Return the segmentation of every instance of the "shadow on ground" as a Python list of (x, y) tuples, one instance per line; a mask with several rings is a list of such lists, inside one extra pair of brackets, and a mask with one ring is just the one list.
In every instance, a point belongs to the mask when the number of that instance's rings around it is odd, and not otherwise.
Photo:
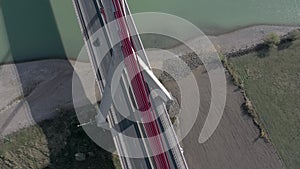
[[(44, 117), (45, 113), (40, 111), (37, 107), (41, 105), (48, 106), (52, 100), (62, 99), (60, 98), (51, 97), (52, 92), (55, 92), (61, 85), (56, 83), (56, 76), (52, 80), (53, 84), (45, 85), (45, 81), (33, 82), (25, 76), (20, 76), (19, 78), (22, 85), (23, 96), (22, 100), (26, 101), (28, 110), (31, 114), (33, 121), (38, 122), (38, 126), (23, 130), (8, 137), (5, 143), (1, 143), (0, 156), (0, 168), (42, 168), (37, 163), (43, 164), (44, 162), (39, 160), (35, 155), (43, 156), (45, 163), (44, 168), (106, 168), (104, 169), (114, 168), (113, 159), (112, 155), (99, 147), (86, 135), (82, 128), (76, 127), (79, 123), (76, 116), (72, 102), (69, 103), (67, 108), (63, 108), (55, 114), (51, 114)], [(27, 61), (43, 59), (53, 57), (67, 60), (64, 49), (49, 1), (33, 0), (19, 1), (21, 0), (0, 0), (0, 6), (3, 10), (3, 14), (7, 31), (13, 63)], [(63, 92), (61, 97), (72, 101), (72, 83), (73, 68), (70, 62), (65, 62), (63, 71), (60, 79), (64, 79), (64, 85)], [(1, 131), (5, 130), (16, 114), (11, 113), (6, 120), (8, 120), (0, 127)], [(25, 68), (16, 63), (16, 74), (24, 74)], [(82, 162), (75, 159), (75, 153), (83, 153), (85, 157)], [(21, 102), (13, 112), (18, 112), (23, 103)], [(37, 90), (43, 91), (41, 95), (37, 95)], [(33, 87), (28, 89), (27, 85), (32, 83)], [(42, 121), (49, 117), (53, 120)], [(54, 64), (52, 70), (57, 68)], [(45, 137), (45, 143), (43, 143), (43, 137)], [(68, 109), (72, 111), (63, 111)], [(50, 88), (42, 88), (45, 86)]]

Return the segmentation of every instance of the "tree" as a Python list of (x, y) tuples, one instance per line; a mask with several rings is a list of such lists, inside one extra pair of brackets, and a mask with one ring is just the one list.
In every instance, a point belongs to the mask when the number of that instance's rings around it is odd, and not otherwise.
[(299, 39), (300, 39), (300, 31), (297, 29), (292, 31), (288, 34), (288, 38), (292, 40), (293, 41)]
[(269, 46), (270, 47), (274, 47), (276, 48), (278, 44), (279, 46), (280, 41), (280, 37), (275, 33), (274, 32), (267, 34), (263, 40), (265, 44)]

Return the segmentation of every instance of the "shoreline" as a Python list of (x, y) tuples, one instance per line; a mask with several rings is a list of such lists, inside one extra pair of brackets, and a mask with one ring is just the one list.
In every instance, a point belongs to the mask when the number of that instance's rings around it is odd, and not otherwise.
[(221, 27), (219, 30), (222, 30), (220, 31), (216, 31), (213, 33), (208, 33), (202, 32), (208, 36), (213, 37), (217, 37), (223, 35), (229, 34), (246, 29), (258, 27), (284, 27), (288, 28), (286, 27), (295, 28), (300, 27), (300, 23), (299, 25), (294, 24), (296, 25), (290, 24), (262, 24), (256, 23), (258, 24), (251, 24), (243, 26), (238, 26), (234, 28), (230, 29), (227, 30), (223, 29), (224, 30), (223, 32)]
[(270, 33), (275, 33), (282, 37), (284, 36), (293, 30), (298, 29), (300, 29), (300, 26), (288, 26), (280, 25), (282, 26), (274, 25), (257, 25), (253, 26), (247, 27), (240, 29), (231, 32), (215, 36), (208, 36), (208, 37), (214, 45), (217, 50), (223, 54), (225, 54), (238, 51), (242, 49), (246, 49), (250, 47), (255, 46), (262, 43), (265, 36)]
[[(256, 24), (252, 24), (254, 25), (245, 26), (220, 33), (212, 34), (205, 34), (219, 52), (223, 54), (228, 53), (242, 49), (262, 43), (262, 39), (269, 33), (274, 32), (281, 36), (282, 36), (295, 29), (300, 29), (300, 25), (288, 25)], [(39, 59), (33, 58), (35, 59), (29, 59), (25, 61), (12, 61), (0, 63), (0, 66), (8, 64), (13, 64), (31, 62), (46, 60), (65, 60), (76, 61), (77, 59), (73, 57), (64, 59), (60, 57), (56, 57), (50, 58), (51, 57), (47, 58)], [(174, 46), (170, 48), (171, 50), (176, 48), (179, 46)], [(84, 60), (80, 62), (85, 62)]]
[[(54, 85), (52, 79), (57, 79), (60, 83), (59, 88), (61, 89), (60, 92), (47, 93), (53, 96), (49, 101), (51, 102), (51, 106), (45, 106), (44, 112), (49, 112), (41, 116), (34, 119), (38, 121), (53, 117), (56, 107), (65, 106), (60, 103), (65, 103), (69, 106), (72, 101), (71, 94), (70, 96), (71, 91), (67, 90), (69, 94), (65, 94), (68, 95), (65, 102), (61, 99), (59, 103), (55, 98), (59, 98), (61, 93), (66, 89), (70, 88), (72, 79), (71, 79), (76, 59), (72, 58), (62, 59), (51, 58), (41, 60), (35, 59), (25, 62), (0, 64), (0, 72), (2, 75), (3, 79), (6, 79), (7, 83), (0, 84), (0, 93), (1, 93), (7, 96), (2, 99), (2, 104), (0, 106), (0, 116), (3, 116), (2, 112), (6, 112), (4, 116), (9, 116), (9, 112), (13, 112), (12, 108), (20, 104), (15, 101), (21, 102), (25, 98), (22, 94), (24, 89), (28, 90), (35, 95), (33, 91), (42, 89), (39, 87), (50, 88)], [(299, 29), (300, 27), (282, 26), (271, 26), (262, 25), (258, 26), (250, 27), (217, 36), (212, 36), (208, 37), (215, 47), (216, 48), (223, 53), (231, 52), (235, 49), (243, 49), (243, 47), (247, 46), (251, 47), (252, 45), (259, 44), (267, 33), (275, 32), (282, 36), (295, 29)], [(11, 126), (12, 128), (8, 130), (6, 134), (32, 124), (33, 122), (24, 121), (23, 124), (16, 126)], [(183, 56), (187, 51), (181, 50), (180, 46), (170, 49), (170, 51), (181, 53)], [(32, 104), (36, 109), (40, 109), (42, 107), (33, 99)], [(38, 91), (36, 95), (44, 95), (43, 91)], [(81, 63), (89, 64), (89, 61), (84, 61), (80, 60)], [(0, 120), (0, 125), (6, 122)], [(40, 72), (42, 74), (36, 74), (36, 72)], [(15, 103), (10, 106), (10, 102)], [(154, 60), (154, 62), (152, 66), (156, 64)], [(43, 74), (45, 75), (44, 77), (40, 76)], [(10, 90), (6, 90), (8, 86)], [(23, 110), (27, 109), (25, 106)], [(29, 97), (33, 97), (30, 94)], [(45, 105), (45, 101), (42, 105)], [(19, 111), (20, 114), (23, 111)]]
[[(7, 73), (2, 76), (6, 79), (4, 84), (0, 84), (0, 93), (7, 95), (2, 101), (4, 108), (0, 113), (0, 123), (1, 135), (8, 135), (22, 128), (25, 128), (47, 119), (51, 119), (58, 115), (65, 109), (72, 107), (72, 78), (75, 59), (70, 58), (68, 59), (47, 59), (30, 61), (23, 63), (0, 65), (0, 73)], [(261, 140), (257, 140), (253, 146), (253, 140), (257, 138), (258, 128), (253, 125), (252, 118), (243, 118), (240, 108), (244, 101), (242, 93), (236, 91), (240, 89), (230, 81), (231, 77), (227, 74), (227, 100), (226, 105), (232, 109), (226, 109), (219, 127), (214, 135), (213, 140), (205, 144), (205, 148), (211, 150), (216, 153), (208, 154), (200, 144), (191, 144), (189, 140), (198, 140), (198, 134), (203, 125), (196, 125), (183, 143), (186, 152), (190, 153), (186, 154), (189, 164), (199, 164), (203, 165), (207, 168), (211, 167), (211, 163), (214, 163), (220, 167), (227, 165), (229, 160), (233, 162), (239, 160), (239, 154), (244, 154), (245, 159), (234, 165), (241, 167), (244, 166), (250, 166), (255, 169), (259, 166), (266, 167), (272, 163), (272, 168), (281, 169), (282, 164), (275, 148)], [(267, 27), (265, 26), (256, 26), (217, 36), (208, 38), (213, 42), (211, 38), (216, 38), (213, 45), (217, 46), (216, 42), (221, 42), (228, 45), (229, 41), (233, 41), (232, 45), (236, 45), (235, 40), (238, 39), (243, 40), (242, 45), (248, 43), (256, 43), (269, 31), (278, 31), (282, 33), (299, 28), (297, 27), (267, 26), (269, 29), (261, 33), (256, 34), (260, 27)], [(210, 85), (207, 74), (200, 68), (193, 70), (198, 73), (197, 82), (203, 85), (200, 92), (205, 103), (201, 107), (201, 111), (206, 112), (209, 108), (209, 100), (210, 96), (207, 91), (210, 89)], [(215, 157), (205, 159), (209, 162), (199, 161), (196, 157), (200, 154), (206, 154), (207, 157)], [(203, 124), (206, 114), (204, 113), (197, 118), (197, 124)], [(166, 85), (176, 95), (177, 90), (172, 83)], [(223, 158), (228, 153), (233, 154), (232, 158)], [(224, 135), (219, 133), (228, 133), (225, 138), (228, 142), (223, 141)], [(263, 154), (266, 158), (259, 158), (258, 154)], [(21, 79), (17, 82), (12, 79), (16, 77)], [(230, 121), (234, 121), (238, 124), (231, 125)], [(226, 148), (222, 149), (218, 148), (219, 144)], [(224, 50), (230, 48), (226, 46), (223, 45)], [(241, 36), (246, 33), (247, 39)], [(215, 163), (216, 156), (219, 161)], [(17, 89), (20, 94), (15, 94)], [(236, 44), (241, 45), (240, 40)], [(253, 34), (248, 35), (252, 30)], [(80, 62), (86, 64), (90, 62)], [(92, 70), (86, 72), (93, 73)], [(7, 120), (11, 121), (8, 124)], [(9, 103), (11, 105), (6, 107)], [(237, 135), (240, 137), (233, 137)]]

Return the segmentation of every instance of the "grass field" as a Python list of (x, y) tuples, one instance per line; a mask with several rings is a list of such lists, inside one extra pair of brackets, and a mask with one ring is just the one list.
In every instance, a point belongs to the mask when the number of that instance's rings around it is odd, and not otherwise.
[[(35, 169), (46, 168), (65, 169), (74, 168), (83, 169), (87, 168), (92, 169), (97, 168), (104, 169), (117, 169), (121, 168), (118, 158), (102, 149), (94, 143), (91, 140), (85, 133), (82, 128), (76, 127), (79, 123), (74, 112), (66, 112), (59, 117), (53, 120), (42, 122), (41, 124), (24, 129), (5, 138), (1, 138), (0, 147), (0, 169), (21, 168), (30, 168)], [(86, 157), (84, 161), (77, 161), (74, 155), (78, 153), (82, 153)]]
[(300, 40), (295, 41), (282, 44), (277, 48), (273, 48), (239, 57), (233, 57), (226, 60), (234, 70), (235, 75), (232, 75), (238, 77), (241, 84), (252, 103), (258, 115), (263, 127), (267, 130), (268, 135), (275, 147), (278, 151), (288, 169), (298, 169), (300, 165)]

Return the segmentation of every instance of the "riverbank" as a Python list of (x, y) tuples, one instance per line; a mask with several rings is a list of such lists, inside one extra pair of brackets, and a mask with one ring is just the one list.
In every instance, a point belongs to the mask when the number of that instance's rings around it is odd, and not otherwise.
[(282, 26), (262, 25), (258, 25), (256, 26), (252, 26), (241, 29), (240, 29), (227, 33), (216, 36), (209, 36), (209, 38), (215, 46), (217, 50), (224, 54), (237, 51), (239, 50), (248, 48), (256, 45), (262, 43), (265, 36), (270, 33), (275, 33), (280, 36), (283, 36), (295, 29), (300, 29), (300, 26)]
[[(35, 61), (15, 64), (8, 64), (0, 65), (0, 74), (2, 80), (0, 84), (0, 93), (2, 97), (0, 99), (0, 125), (10, 128), (4, 132), (2, 128), (0, 133), (5, 135), (27, 126), (34, 124), (34, 121), (40, 122), (42, 120), (53, 117), (57, 109), (69, 105), (66, 107), (72, 107), (72, 97), (71, 95), (73, 66), (75, 62), (74, 60), (39, 60)], [(295, 29), (299, 29), (300, 27), (286, 26), (272, 26), (261, 25), (246, 28), (217, 36), (210, 36), (208, 37), (212, 42), (219, 52), (225, 54), (262, 43), (262, 39), (269, 33), (274, 32), (281, 36), (282, 36)], [(170, 50), (178, 55), (186, 55), (189, 51), (182, 50), (181, 45)], [(7, 119), (8, 117), (11, 121), (13, 117), (12, 114), (16, 115), (20, 113), (16, 120), (7, 124)], [(25, 98), (30, 100), (30, 104), (23, 102)], [(38, 117), (33, 118), (31, 114), (38, 114)], [(198, 61), (190, 59), (190, 62), (198, 62)], [(41, 114), (38, 112), (40, 111), (44, 112)], [(25, 120), (23, 120), (28, 118), (32, 120)]]
[[(265, 142), (259, 138), (259, 130), (253, 123), (251, 118), (247, 116), (245, 111), (241, 108), (244, 103), (244, 98), (239, 88), (234, 86), (229, 75), (227, 75), (227, 101), (224, 115), (218, 128), (215, 133), (209, 141), (203, 144), (198, 143), (199, 134), (202, 128), (207, 110), (208, 110), (210, 101), (210, 85), (208, 77), (203, 66), (200, 66), (192, 71), (197, 75), (197, 81), (201, 86), (201, 104), (200, 108), (201, 112), (196, 124), (189, 135), (184, 139), (183, 143), (186, 157), (191, 168), (196, 168), (200, 165), (209, 168), (242, 168), (245, 166), (252, 166), (249, 168), (275, 168), (282, 169), (283, 167), (275, 149), (271, 144)], [(0, 118), (1, 134), (6, 135), (47, 119), (56, 117), (62, 110), (72, 108), (72, 80), (74, 61), (60, 60), (44, 60), (38, 61), (14, 64), (0, 65), (0, 73), (2, 80), (0, 83), (0, 102)], [(256, 44), (260, 43), (264, 36), (269, 33), (277, 31), (278, 34), (283, 35), (296, 28), (292, 27), (256, 26), (213, 37), (209, 37), (214, 44), (222, 53), (231, 52), (231, 48), (238, 49), (244, 45)], [(174, 96), (180, 96), (175, 84), (169, 81), (164, 83)], [(86, 62), (84, 68), (90, 68)], [(180, 49), (180, 47), (176, 47), (173, 51)], [(190, 59), (192, 63), (197, 61)], [(179, 51), (182, 54), (186, 51)], [(204, 157), (199, 160), (199, 156)]]
[[(300, 26), (287, 26), (281, 25), (283, 26), (269, 25), (255, 25), (232, 31), (227, 33), (214, 36), (215, 35), (210, 35), (200, 34), (195, 38), (187, 40), (183, 42), (193, 46), (193, 48), (197, 50), (202, 47), (199, 45), (207, 45), (211, 47), (210, 51), (216, 50), (220, 53), (225, 55), (239, 51), (255, 47), (257, 45), (262, 43), (265, 36), (271, 33), (276, 33), (279, 37), (283, 37), (293, 30), (300, 29)], [(164, 38), (156, 37), (160, 40), (153, 40), (153, 38), (148, 38), (151, 43), (147, 42), (145, 46), (151, 48), (161, 48), (180, 56), (189, 54), (193, 52), (188, 48), (184, 45), (178, 43), (180, 42)], [(214, 46), (209, 45), (211, 42)], [(164, 42), (167, 41), (168, 43)], [(202, 51), (195, 51), (198, 52)]]

